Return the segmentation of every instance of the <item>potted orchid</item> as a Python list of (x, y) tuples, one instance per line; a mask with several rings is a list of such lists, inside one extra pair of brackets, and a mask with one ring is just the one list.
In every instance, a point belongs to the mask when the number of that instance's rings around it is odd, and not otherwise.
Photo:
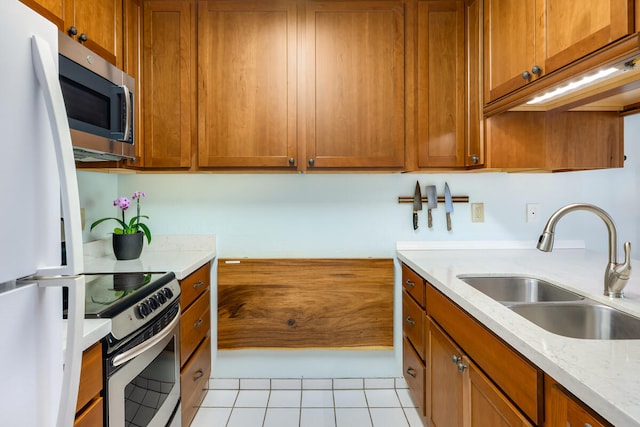
[(120, 197), (112, 203), (122, 210), (122, 219), (114, 217), (109, 217), (100, 219), (93, 222), (90, 229), (92, 230), (98, 225), (107, 220), (115, 220), (120, 226), (113, 229), (113, 248), (117, 259), (121, 260), (138, 258), (142, 250), (143, 240), (143, 236), (146, 236), (149, 245), (151, 241), (151, 233), (147, 225), (139, 221), (142, 218), (149, 218), (148, 216), (140, 214), (140, 200), (146, 197), (146, 193), (139, 191), (135, 191), (131, 199), (136, 201), (136, 216), (132, 217), (128, 223), (125, 219), (125, 211), (128, 210), (131, 204), (131, 200), (126, 197)]

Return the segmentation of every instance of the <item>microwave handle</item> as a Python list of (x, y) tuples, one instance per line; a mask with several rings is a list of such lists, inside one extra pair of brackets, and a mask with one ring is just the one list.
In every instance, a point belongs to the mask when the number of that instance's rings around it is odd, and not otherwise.
[(132, 113), (131, 109), (132, 107), (131, 102), (130, 91), (126, 85), (121, 85), (120, 87), (123, 92), (125, 100), (125, 110), (126, 115), (125, 124), (125, 128), (123, 134), (123, 140), (128, 141), (130, 135), (131, 129)]

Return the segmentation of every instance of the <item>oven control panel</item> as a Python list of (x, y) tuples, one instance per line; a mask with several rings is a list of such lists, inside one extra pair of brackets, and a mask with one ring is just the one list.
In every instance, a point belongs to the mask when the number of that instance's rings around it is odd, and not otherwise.
[(166, 309), (179, 299), (181, 291), (179, 283), (175, 278), (156, 289), (155, 289), (135, 303), (123, 311), (112, 317), (111, 334), (115, 340), (120, 340), (140, 329), (166, 311)]

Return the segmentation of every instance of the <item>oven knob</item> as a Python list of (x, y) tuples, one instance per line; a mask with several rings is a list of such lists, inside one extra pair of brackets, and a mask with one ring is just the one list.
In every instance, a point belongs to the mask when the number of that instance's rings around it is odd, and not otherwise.
[(159, 292), (156, 294), (156, 298), (160, 304), (164, 304), (167, 300), (163, 292)]
[(174, 295), (174, 294), (170, 288), (163, 288), (162, 291), (167, 299), (171, 299)]
[(149, 305), (146, 301), (144, 301), (139, 304), (137, 308), (138, 312), (139, 315), (143, 318), (150, 314), (152, 310), (151, 309)]
[(152, 310), (153, 310), (157, 309), (160, 305), (158, 301), (155, 297), (156, 296), (153, 296), (148, 299), (148, 302)]

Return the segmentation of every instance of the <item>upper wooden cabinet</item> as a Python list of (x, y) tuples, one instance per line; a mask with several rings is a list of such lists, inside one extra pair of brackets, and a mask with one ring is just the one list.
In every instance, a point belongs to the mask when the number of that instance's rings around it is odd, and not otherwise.
[[(484, 148), (482, 126), (481, 83), (482, 79), (480, 61), (482, 35), (481, 0), (453, 1), (419, 1), (417, 12), (417, 35), (416, 50), (417, 72), (416, 126), (417, 168), (456, 168), (480, 166), (484, 163)], [(411, 168), (412, 161), (407, 165)]]
[(293, 0), (212, 0), (198, 2), (198, 166), (203, 167), (295, 167), (297, 161), (296, 112), (297, 104), (296, 76), (297, 64), (297, 2)]
[(629, 0), (588, 0), (577, 2), (570, 0), (522, 0), (517, 2), (508, 0), (484, 0), (484, 31), (485, 103), (489, 103), (516, 90), (597, 50), (635, 31), (633, 24), (633, 9)]
[(418, 71), (417, 125), (418, 163), (419, 168), (430, 167), (464, 167), (465, 143), (465, 6), (463, 1), (419, 1), (418, 6), (418, 28), (417, 51)]
[(405, 9), (403, 1), (370, 1), (366, 2), (344, 1), (310, 1), (305, 4), (306, 10), (302, 57), (299, 82), (304, 91), (301, 135), (306, 149), (305, 160), (308, 168), (402, 168), (404, 164), (405, 128)]
[(196, 74), (194, 45), (196, 38), (195, 0), (175, 0), (167, 1), (145, 0), (143, 5), (144, 9), (143, 32), (143, 98), (144, 168), (189, 168), (192, 163), (192, 155), (196, 134)]
[(144, 167), (142, 111), (142, 100), (144, 96), (142, 84), (142, 42), (143, 20), (143, 0), (124, 0), (123, 11), (123, 35), (124, 40), (123, 67), (124, 71), (135, 79), (135, 103), (134, 116), (135, 132), (134, 136), (135, 152), (136, 159), (135, 162), (127, 161), (128, 166), (139, 167)]
[(21, 0), (26, 4), (56, 24), (60, 30), (72, 37), (103, 58), (117, 66), (122, 67), (122, 14), (123, 0)]

